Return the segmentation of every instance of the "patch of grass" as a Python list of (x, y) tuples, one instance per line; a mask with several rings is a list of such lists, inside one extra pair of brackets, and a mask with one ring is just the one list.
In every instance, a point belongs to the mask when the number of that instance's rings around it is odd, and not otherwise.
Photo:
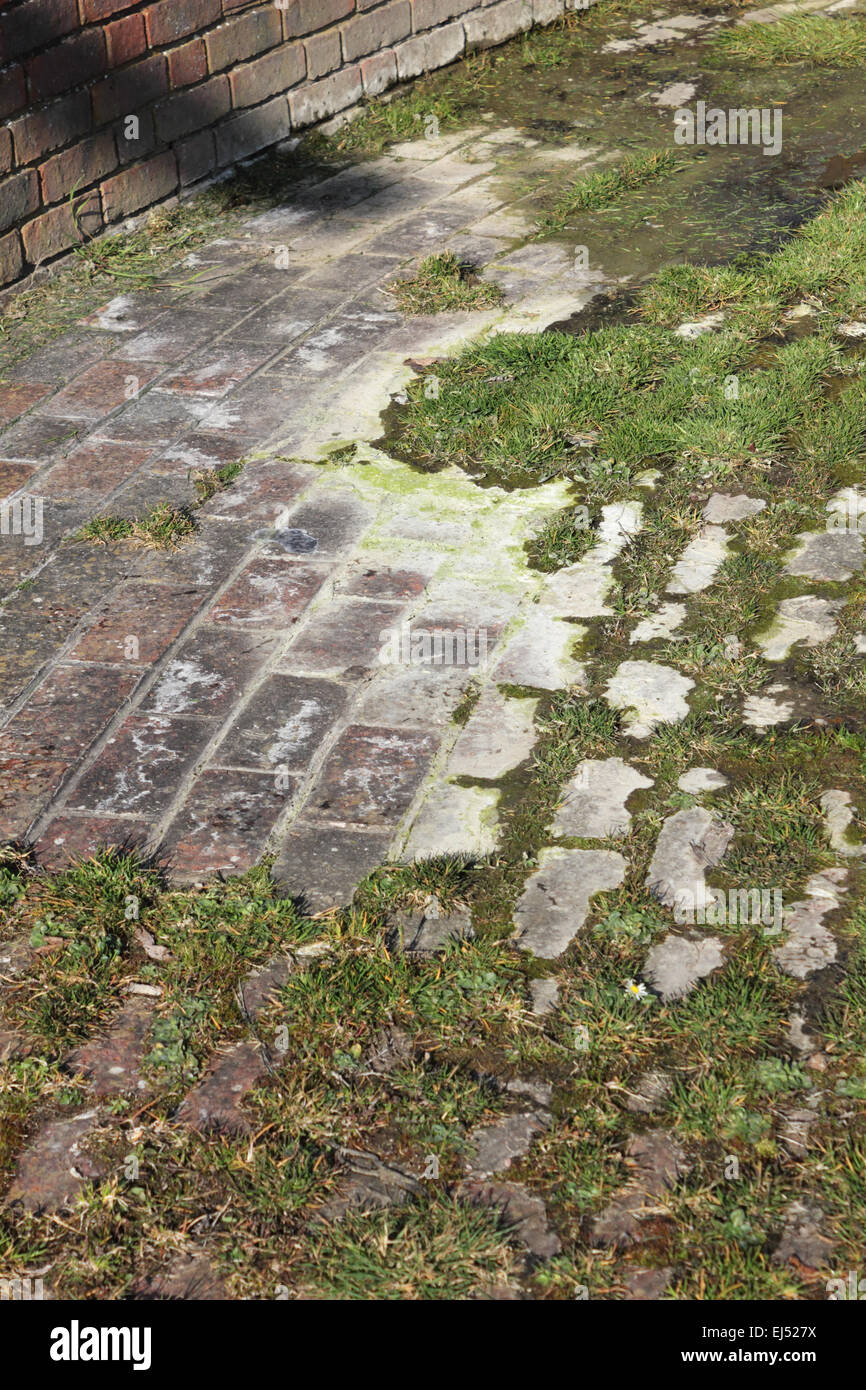
[(373, 156), (381, 153), (390, 144), (424, 138), (434, 138), (454, 128), (461, 119), (460, 105), (449, 93), (432, 93), (423, 81), (406, 91), (366, 103), (359, 114), (329, 137), (314, 131), (304, 138), (303, 145), (311, 154), (330, 156)]
[(197, 471), (191, 476), (199, 502), (203, 503), (213, 496), (229, 487), (243, 470), (244, 466), (243, 460), (226, 463), (217, 469)]
[(196, 531), (196, 524), (189, 511), (164, 502), (155, 504), (141, 519), (133, 520), (114, 515), (101, 515), (93, 518), (83, 525), (75, 536), (76, 540), (107, 544), (112, 541), (128, 539), (140, 545), (156, 549), (170, 550), (178, 547)]
[(106, 850), (54, 877), (32, 875), (23, 881), (23, 890), (15, 900), (3, 935), (26, 936), (35, 953), (29, 969), (13, 986), (4, 1008), (12, 1025), (24, 1028), (38, 1041), (44, 1054), (55, 1057), (67, 1046), (95, 1031), (118, 999), (123, 988), (144, 958), (134, 945), (135, 915), (154, 902), (161, 888), (160, 877), (136, 856)]
[(405, 1212), (353, 1214), (339, 1225), (314, 1233), (296, 1274), (307, 1296), (337, 1300), (413, 1300), (465, 1299), (479, 1289), (505, 1286), (518, 1269), (518, 1256), (492, 1215), (439, 1196), (432, 1196), (409, 1207)]
[(772, 67), (803, 63), (813, 65), (840, 68), (862, 66), (866, 60), (866, 25), (860, 17), (828, 17), (817, 15), (782, 16), (771, 24), (750, 23), (722, 30), (711, 41), (716, 54), (725, 61), (743, 61), (754, 67)]
[(683, 165), (684, 160), (669, 148), (628, 156), (619, 164), (593, 170), (576, 181), (572, 188), (562, 195), (553, 209), (538, 221), (537, 235), (548, 235), (562, 230), (575, 213), (603, 210), (626, 193), (667, 175)]
[[(640, 323), (609, 325), (576, 337), (562, 332), (496, 334), (439, 363), (440, 390), (436, 398), (425, 396), (422, 381), (411, 382), (397, 448), (423, 468), (456, 463), (480, 481), (523, 486), (561, 475), (583, 485), (585, 501), (605, 500), (647, 464), (698, 470), (723, 459), (729, 469), (790, 449), (805, 454), (810, 469), (830, 467), (864, 445), (863, 380), (855, 375), (835, 402), (824, 401), (829, 382), (842, 366), (842, 352), (829, 323), (814, 334), (762, 347), (793, 291), (844, 297), (859, 275), (866, 275), (866, 199), (862, 185), (847, 190), (775, 255), (760, 258), (760, 269), (720, 272), (689, 266), (663, 276), (639, 299)], [(726, 320), (719, 330), (689, 341), (668, 331), (684, 315), (723, 306)]]
[(431, 255), (422, 261), (414, 277), (397, 281), (389, 289), (402, 313), (419, 315), (487, 308), (499, 304), (503, 297), (501, 288), (496, 284), (478, 278), (471, 266), (460, 260), (452, 251)]

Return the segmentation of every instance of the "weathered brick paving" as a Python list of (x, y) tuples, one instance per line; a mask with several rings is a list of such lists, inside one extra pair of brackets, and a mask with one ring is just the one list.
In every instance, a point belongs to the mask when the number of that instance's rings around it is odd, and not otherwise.
[[(0, 472), (6, 497), (44, 498), (44, 539), (36, 546), (15, 535), (3, 536), (0, 692), (2, 696), (0, 834), (36, 843), (41, 862), (55, 866), (102, 843), (143, 843), (169, 852), (178, 879), (242, 870), (271, 848), (294, 888), (321, 908), (345, 897), (361, 874), (383, 858), (412, 808), (470, 672), (380, 666), (381, 633), (402, 627), (486, 626), (491, 651), (528, 592), (495, 595), (460, 557), (470, 533), (457, 505), (440, 509), (432, 485), (407, 501), (386, 485), (366, 489), (289, 455), (314, 457), (335, 437), (359, 437), (352, 410), (373, 422), (409, 351), (422, 353), (496, 316), (448, 315), (432, 320), (403, 318), (380, 287), (419, 251), (448, 237), (502, 263), (518, 310), (541, 288), (583, 303), (585, 287), (547, 247), (508, 272), (508, 240), (489, 225), (497, 189), (489, 177), (493, 148), (473, 133), (410, 146), (405, 155), (323, 179), (282, 209), (251, 220), (243, 237), (199, 252), (192, 286), (121, 295), (11, 374), (0, 395), (6, 428), (0, 439)], [(159, 500), (186, 507), (196, 500), (191, 474), (242, 458), (248, 461), (234, 485), (198, 510), (198, 533), (172, 554), (76, 541), (74, 531), (100, 511), (136, 518)], [(275, 247), (288, 246), (288, 269), (276, 269)]]

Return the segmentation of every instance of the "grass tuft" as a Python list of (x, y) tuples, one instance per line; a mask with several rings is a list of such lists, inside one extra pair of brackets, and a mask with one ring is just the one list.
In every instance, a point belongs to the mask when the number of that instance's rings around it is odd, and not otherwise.
[(416, 276), (395, 282), (390, 291), (402, 312), (413, 315), (421, 315), (492, 307), (502, 302), (503, 294), (499, 285), (478, 278), (470, 265), (462, 261), (451, 251), (428, 256), (420, 265)]
[(862, 66), (866, 59), (866, 25), (860, 17), (830, 17), (811, 15), (780, 17), (773, 23), (751, 23), (724, 30), (711, 41), (716, 53), (725, 60), (740, 60), (754, 67), (773, 67), (779, 65), (805, 64), (841, 68)]

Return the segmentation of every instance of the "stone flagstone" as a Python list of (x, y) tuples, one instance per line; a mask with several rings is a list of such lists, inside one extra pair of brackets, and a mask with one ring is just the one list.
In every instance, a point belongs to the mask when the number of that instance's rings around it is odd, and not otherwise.
[(724, 943), (717, 937), (682, 937), (670, 934), (648, 952), (642, 972), (643, 979), (667, 1002), (683, 997), (691, 991), (695, 985), (722, 964)]
[(625, 502), (602, 506), (597, 542), (583, 558), (574, 564), (558, 571), (548, 579), (541, 600), (543, 606), (560, 617), (583, 618), (609, 615), (612, 611), (604, 602), (614, 580), (610, 565), (642, 527), (642, 505), (638, 502)]
[(625, 877), (626, 863), (621, 855), (612, 851), (550, 849), (540, 851), (538, 868), (528, 881), (515, 910), (514, 920), (518, 930), (518, 947), (544, 959), (555, 959), (566, 950), (584, 924), (592, 897), (598, 892), (618, 887)]
[(746, 494), (729, 495), (731, 494), (713, 493), (703, 510), (703, 517), (707, 522), (716, 524), (742, 520), (758, 513), (766, 507), (766, 500), (749, 498)]
[(695, 683), (670, 666), (644, 661), (622, 662), (609, 681), (605, 693), (608, 704), (613, 708), (624, 712), (623, 727), (625, 732), (634, 738), (648, 738), (661, 723), (678, 723), (688, 715), (689, 709), (685, 697)]
[(498, 818), (497, 809), (500, 793), (497, 788), (467, 787), (442, 782), (429, 794), (412, 826), (401, 857), (406, 862), (447, 854), (467, 855), (476, 858), (484, 857), (495, 850), (498, 834)]
[(448, 763), (449, 775), (493, 780), (501, 777), (529, 757), (536, 741), (534, 717), (538, 701), (532, 698), (508, 698), (492, 686), (484, 691), (458, 739)]
[(613, 757), (605, 760), (586, 760), (580, 763), (565, 790), (563, 803), (558, 809), (552, 828), (553, 833), (561, 836), (587, 838), (604, 838), (628, 833), (631, 817), (625, 803), (636, 789), (652, 787), (653, 780), (644, 776), (620, 758)]
[(837, 944), (832, 934), (823, 924), (823, 918), (839, 907), (845, 891), (846, 869), (826, 869), (810, 877), (806, 885), (806, 899), (787, 906), (783, 921), (784, 941), (772, 951), (776, 964), (787, 974), (799, 979), (804, 979), (833, 963), (837, 956)]
[(794, 645), (801, 642), (808, 647), (815, 646), (830, 639), (836, 631), (836, 615), (842, 606), (841, 601), (822, 599), (810, 594), (784, 600), (780, 603), (776, 618), (769, 628), (754, 638), (768, 661), (781, 661), (785, 659)]
[(666, 819), (660, 831), (646, 878), (646, 886), (661, 903), (669, 908), (694, 906), (698, 895), (704, 886), (706, 871), (720, 864), (734, 833), (732, 826), (701, 806), (681, 810)]
[(674, 594), (689, 594), (701, 591), (711, 584), (727, 553), (727, 534), (722, 527), (707, 525), (688, 544), (673, 569), (671, 579), (666, 587), (666, 592)]
[(846, 857), (859, 857), (866, 853), (866, 846), (852, 841), (848, 833), (855, 820), (851, 794), (843, 790), (831, 789), (821, 794), (820, 802), (824, 815), (830, 846), (837, 853)]

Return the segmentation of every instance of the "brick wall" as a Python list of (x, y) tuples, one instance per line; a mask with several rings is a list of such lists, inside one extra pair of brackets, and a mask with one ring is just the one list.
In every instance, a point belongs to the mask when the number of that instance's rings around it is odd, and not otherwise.
[(8, 283), (68, 250), (76, 241), (166, 199), (242, 159), (284, 140), (291, 132), (331, 116), (398, 82), (454, 60), (467, 50), (498, 43), (536, 23), (547, 23), (582, 0), (284, 0), (263, 4), (258, 0), (39, 0), (0, 0), (0, 219), (0, 285)]

